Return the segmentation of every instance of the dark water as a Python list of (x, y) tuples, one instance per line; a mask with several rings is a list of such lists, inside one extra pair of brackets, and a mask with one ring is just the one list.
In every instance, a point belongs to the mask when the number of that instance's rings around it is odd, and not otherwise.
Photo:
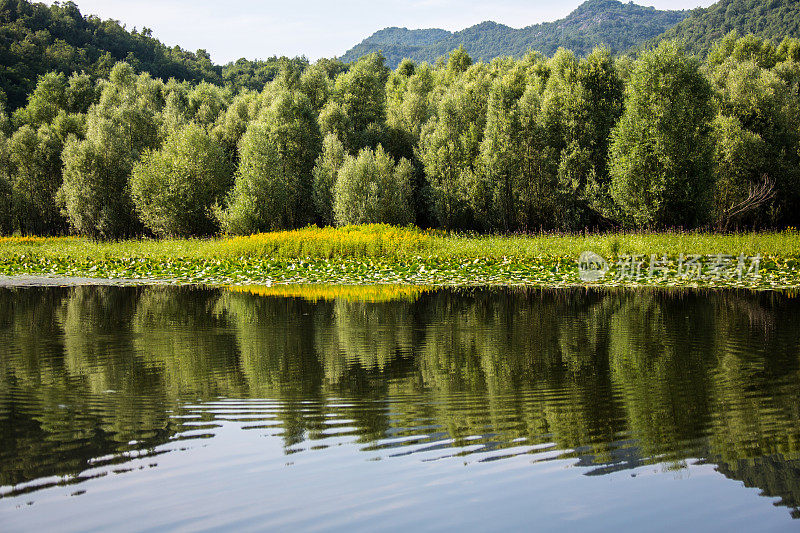
[(203, 529), (272, 530), (526, 529), (797, 530), (800, 516), (800, 299), (781, 294), (546, 291), (452, 291), (364, 295), (365, 303), (350, 292), (330, 301), (322, 291), (288, 297), (209, 289), (79, 287), (0, 289), (0, 531)]

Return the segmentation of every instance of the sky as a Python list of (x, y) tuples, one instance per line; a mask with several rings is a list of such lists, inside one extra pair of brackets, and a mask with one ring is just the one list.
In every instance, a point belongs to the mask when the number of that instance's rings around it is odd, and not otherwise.
[[(321, 57), (341, 56), (350, 48), (379, 29), (391, 26), (418, 28), (440, 28), (455, 31), (489, 20), (517, 28), (563, 18), (581, 4), (583, 0), (298, 0), (291, 1), (239, 0), (74, 0), (83, 14), (115, 19), (125, 24), (128, 29), (148, 27), (153, 31), (153, 36), (170, 46), (177, 45), (192, 51), (202, 48), (210, 52), (213, 62), (223, 64), (243, 57), (254, 59), (285, 55), (290, 56), (304, 55), (313, 61)], [(634, 3), (653, 6), (659, 9), (687, 9), (710, 6), (715, 0), (642, 0)]]

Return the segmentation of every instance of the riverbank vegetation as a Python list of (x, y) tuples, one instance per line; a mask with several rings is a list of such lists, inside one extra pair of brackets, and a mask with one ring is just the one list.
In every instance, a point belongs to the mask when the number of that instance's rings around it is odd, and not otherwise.
[(670, 41), (634, 57), (614, 57), (602, 48), (581, 59), (563, 49), (549, 59), (538, 54), (474, 63), (462, 48), (433, 65), (406, 62), (389, 72), (380, 53), (368, 56), (351, 65), (323, 59), (308, 67), (287, 64), (262, 92), (226, 89), (210, 83), (164, 82), (125, 63), (116, 63), (107, 78), (95, 84), (88, 75), (50, 73), (42, 76), (27, 102), (0, 121), (0, 231), (8, 235), (80, 235), (102, 240), (138, 237), (203, 237), (218, 234), (248, 234), (305, 227), (370, 223), (414, 224), (426, 228), (493, 233), (627, 228), (651, 231), (672, 228), (717, 230), (797, 227), (800, 211), (800, 40), (786, 39), (778, 46), (758, 38), (730, 35), (719, 41), (703, 63)]
[[(576, 234), (500, 235), (458, 234), (381, 225), (335, 228), (309, 228), (239, 237), (200, 239), (146, 239), (106, 242), (77, 237), (57, 238), (0, 237), (0, 275), (73, 276), (149, 282), (155, 281), (182, 284), (241, 285), (328, 284), (363, 284), (436, 286), (499, 285), (558, 286), (587, 284), (579, 275), (578, 258), (583, 251), (593, 251), (609, 261), (609, 275), (588, 284), (610, 286), (686, 286), (776, 288), (800, 286), (800, 235), (794, 230), (769, 233), (738, 233), (722, 235), (696, 232)], [(693, 276), (679, 267), (681, 254), (685, 257), (696, 255), (707, 263), (704, 277)], [(629, 259), (641, 264), (637, 275), (624, 275), (621, 265)], [(728, 269), (716, 275), (710, 272), (714, 264), (719, 264), (720, 253), (727, 256)], [(649, 263), (655, 255), (664, 271), (656, 276), (648, 275)], [(734, 273), (739, 256), (746, 258), (744, 277)], [(750, 271), (753, 257), (759, 257), (758, 269)]]

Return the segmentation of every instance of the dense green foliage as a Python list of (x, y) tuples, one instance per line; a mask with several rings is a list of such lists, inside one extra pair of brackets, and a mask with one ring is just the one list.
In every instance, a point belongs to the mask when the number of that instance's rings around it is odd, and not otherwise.
[(598, 48), (583, 58), (563, 49), (549, 58), (536, 53), (476, 63), (462, 46), (434, 66), (406, 60), (390, 72), (382, 55), (374, 53), (349, 66), (329, 59), (307, 66), (286, 64), (261, 91), (154, 78), (126, 63), (115, 64), (107, 78), (94, 83), (89, 75), (52, 72), (40, 77), (26, 104), (8, 116), (0, 112), (0, 205), (5, 206), (0, 222), (3, 233), (59, 235), (70, 232), (107, 240), (139, 235), (205, 235), (219, 232), (237, 234), (320, 225), (383, 222), (449, 229), (499, 232), (624, 227), (653, 229), (673, 227), (760, 228), (797, 226), (800, 218), (800, 41), (788, 39), (778, 46), (755, 37), (730, 34), (718, 42), (703, 63), (672, 41), (632, 58), (615, 58), (608, 49)]
[(644, 53), (636, 63), (627, 88), (627, 105), (622, 118), (612, 134), (611, 159), (611, 195), (619, 207), (623, 220), (633, 226), (663, 226), (669, 224), (696, 226), (709, 212), (707, 204), (713, 187), (710, 124), (713, 115), (711, 86), (699, 70), (699, 63), (686, 57), (674, 43), (664, 43), (656, 49)]
[(313, 170), (313, 194), (314, 206), (320, 223), (324, 225), (332, 225), (334, 221), (334, 203), (333, 194), (339, 171), (345, 160), (346, 153), (341, 142), (335, 133), (328, 133), (323, 140), (322, 151)]
[(0, 0), (0, 86), (12, 110), (24, 105), (28, 94), (33, 90), (39, 76), (51, 71), (67, 74), (85, 72), (93, 79), (107, 77), (116, 62), (124, 60), (137, 70), (165, 80), (171, 78), (195, 82), (206, 81), (238, 89), (245, 88), (260, 90), (277, 75), (282, 67), (303, 68), (308, 64), (304, 58), (272, 58), (261, 61), (238, 60), (223, 67), (213, 64), (206, 50), (190, 52), (177, 47), (168, 47), (153, 37), (149, 28), (128, 30), (117, 21), (82, 15), (74, 2), (49, 5), (22, 0)]
[(800, 38), (800, 4), (794, 0), (720, 0), (707, 8), (698, 8), (692, 11), (690, 16), (664, 33), (659, 39), (666, 40), (678, 39), (684, 42), (689, 50), (703, 56), (710, 52), (716, 41), (733, 31), (741, 35), (752, 34), (759, 37), (779, 42), (786, 37)]
[(271, 105), (263, 110), (259, 118), (249, 124), (240, 144), (239, 169), (225, 208), (219, 215), (224, 231), (231, 233), (248, 233), (301, 226), (313, 221), (312, 178), (312, 169), (319, 152), (319, 135), (314, 114), (308, 98), (300, 91), (288, 91), (279, 89), (277, 95), (265, 94), (265, 98), (273, 100)]
[(383, 223), (403, 225), (413, 222), (413, 215), (411, 191), (411, 166), (408, 160), (402, 158), (396, 164), (380, 145), (375, 151), (367, 148), (361, 150), (357, 157), (347, 156), (338, 170), (334, 188), (333, 208), (335, 221), (342, 225), (372, 223)]
[(209, 206), (214, 205), (227, 190), (230, 173), (221, 145), (200, 126), (193, 122), (169, 135), (160, 150), (149, 152), (134, 166), (131, 177), (131, 191), (136, 208), (144, 225), (158, 235), (167, 236), (214, 234), (217, 230), (213, 214)]
[(138, 233), (142, 227), (134, 209), (129, 180), (134, 164), (145, 150), (157, 148), (162, 138), (159, 131), (160, 113), (163, 103), (159, 83), (145, 74), (137, 76), (130, 65), (121, 62), (112, 70), (109, 82), (104, 85), (99, 102), (90, 108), (84, 139), (74, 135), (69, 138), (63, 152), (63, 183), (57, 196), (72, 227), (78, 232), (95, 237), (112, 238)]
[(508, 55), (520, 57), (531, 49), (550, 56), (560, 47), (571, 49), (579, 56), (588, 55), (596, 46), (605, 45), (615, 52), (622, 52), (656, 37), (685, 18), (690, 13), (683, 11), (660, 11), (653, 8), (612, 0), (588, 0), (563, 19), (517, 29), (493, 22), (484, 22), (454, 33), (438, 29), (410, 30), (403, 28), (387, 28), (377, 32), (346, 52), (341, 59), (346, 62), (352, 62), (365, 55), (380, 51), (387, 57), (387, 64), (394, 68), (405, 58), (432, 63), (462, 45), (472, 57), (485, 61)]

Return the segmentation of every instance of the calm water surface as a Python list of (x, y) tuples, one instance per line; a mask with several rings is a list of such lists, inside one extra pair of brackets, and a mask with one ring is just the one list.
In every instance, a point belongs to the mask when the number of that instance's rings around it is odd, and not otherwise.
[(707, 292), (467, 291), (370, 290), (244, 291), (158, 287), (0, 288), (0, 531), (219, 529), (254, 530), (544, 529), (581, 530), (797, 530), (800, 521), (800, 298), (770, 293)]

